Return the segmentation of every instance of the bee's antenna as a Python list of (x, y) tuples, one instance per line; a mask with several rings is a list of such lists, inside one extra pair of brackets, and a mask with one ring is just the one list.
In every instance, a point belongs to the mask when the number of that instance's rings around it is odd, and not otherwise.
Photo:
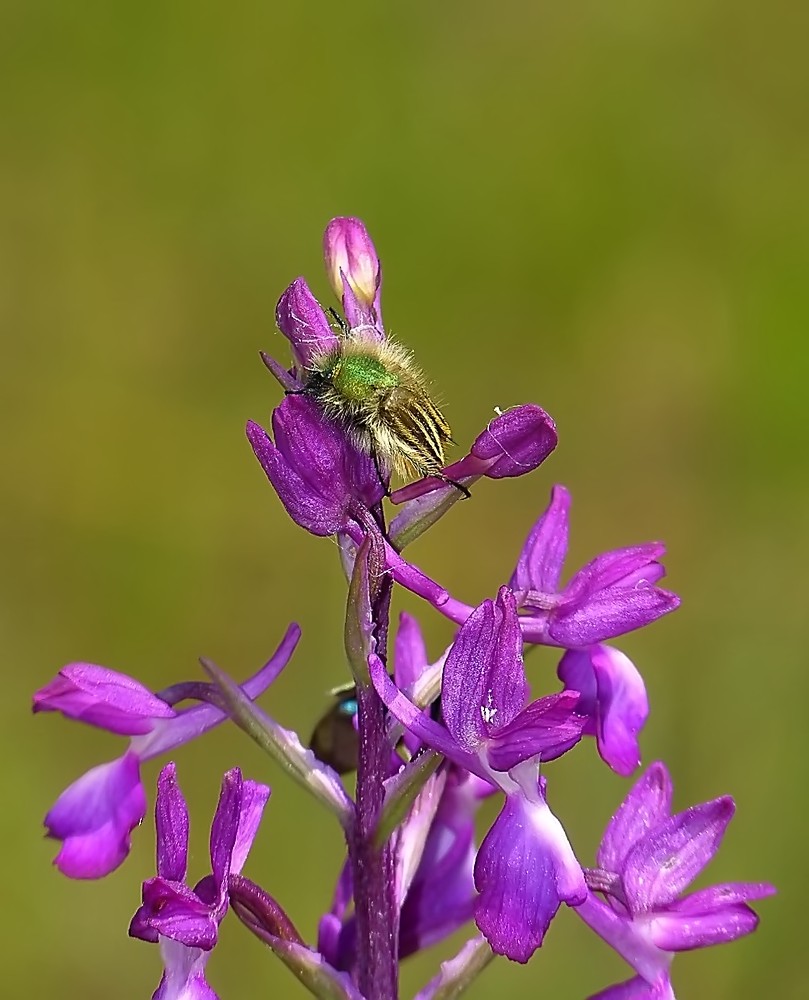
[(336, 323), (343, 335), (346, 336), (350, 333), (350, 329), (344, 318), (332, 307), (328, 307), (327, 311)]
[(379, 456), (374, 448), (371, 453), (377, 475), (384, 490), (384, 496), (389, 499), (391, 495), (390, 482), (385, 477), (379, 463)]

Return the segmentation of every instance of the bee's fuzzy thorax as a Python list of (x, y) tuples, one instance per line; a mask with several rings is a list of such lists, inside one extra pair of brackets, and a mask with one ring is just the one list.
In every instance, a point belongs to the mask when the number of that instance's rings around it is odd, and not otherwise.
[(373, 456), (381, 470), (388, 474), (393, 470), (404, 476), (410, 471), (422, 476), (438, 474), (444, 464), (444, 445), (451, 441), (451, 431), (442, 413), (430, 397), (423, 374), (414, 362), (410, 351), (395, 341), (364, 339), (348, 334), (341, 338), (339, 347), (314, 357), (307, 372), (304, 391), (317, 402), (326, 417), (341, 424), (357, 448)]

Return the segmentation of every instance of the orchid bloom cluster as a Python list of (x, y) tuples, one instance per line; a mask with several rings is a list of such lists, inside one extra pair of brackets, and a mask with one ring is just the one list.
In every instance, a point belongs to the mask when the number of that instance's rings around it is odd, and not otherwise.
[[(271, 417), (271, 433), (251, 421), (246, 434), (260, 464), (291, 519), (309, 533), (335, 537), (348, 581), (344, 647), (353, 687), (338, 705), (350, 763), (319, 748), (318, 755), (256, 703), (295, 654), (301, 631), (291, 624), (270, 661), (240, 684), (210, 661), (201, 660), (208, 679), (178, 683), (155, 694), (127, 675), (93, 664), (71, 663), (34, 696), (34, 711), (53, 711), (127, 738), (122, 755), (87, 772), (62, 793), (44, 820), (49, 836), (62, 843), (54, 864), (69, 878), (101, 878), (122, 864), (148, 807), (140, 763), (170, 753), (228, 719), (236, 723), (332, 814), (346, 843), (346, 858), (314, 938), (301, 936), (272, 892), (241, 875), (271, 791), (234, 768), (225, 773), (210, 835), (210, 869), (194, 884), (187, 876), (189, 816), (171, 761), (159, 773), (155, 806), (157, 863), (128, 929), (132, 936), (159, 946), (164, 971), (154, 997), (169, 1000), (214, 998), (204, 972), (229, 909), (316, 997), (381, 1000), (398, 998), (398, 962), (469, 924), (469, 940), (417, 994), (417, 1000), (458, 997), (497, 955), (525, 964), (540, 948), (563, 902), (627, 962), (632, 978), (596, 994), (604, 998), (672, 998), (670, 968), (675, 953), (739, 938), (755, 929), (758, 918), (748, 903), (775, 891), (768, 883), (733, 883), (684, 892), (717, 851), (735, 806), (727, 796), (671, 814), (671, 779), (663, 763), (652, 764), (636, 782), (608, 824), (593, 868), (578, 856), (549, 803), (554, 761), (590, 736), (606, 766), (628, 778), (640, 765), (639, 736), (650, 710), (638, 668), (610, 642), (676, 609), (680, 599), (662, 587), (664, 545), (653, 542), (607, 551), (563, 577), (571, 501), (567, 489), (557, 484), (501, 586), (477, 604), (465, 604), (401, 554), (407, 545), (439, 521), (475, 482), (526, 475), (540, 466), (558, 444), (554, 421), (534, 403), (496, 412), (463, 457), (443, 470), (448, 480), (425, 478), (393, 492), (372, 456), (357, 450), (342, 426), (328, 422), (305, 390), (307, 369), (320, 353), (339, 349), (341, 336), (383, 340), (380, 261), (361, 221), (338, 217), (327, 226), (324, 242), (327, 271), (345, 315), (345, 329), (338, 333), (302, 277), (293, 282), (278, 301), (277, 325), (292, 346), (290, 368), (263, 354), (264, 362), (286, 392)], [(455, 624), (451, 646), (431, 662), (417, 620), (403, 613), (389, 643), (391, 596), (398, 585)], [(538, 695), (524, 665), (524, 652), (534, 645), (558, 650), (557, 682)], [(499, 800), (499, 815), (479, 840), (478, 810), (489, 796)], [(356, 766), (356, 792), (350, 796), (341, 774)]]

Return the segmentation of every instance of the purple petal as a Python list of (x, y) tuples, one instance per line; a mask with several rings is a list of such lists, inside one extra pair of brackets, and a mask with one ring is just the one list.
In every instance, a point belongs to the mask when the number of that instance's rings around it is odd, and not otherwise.
[(673, 902), (666, 912), (682, 914), (703, 914), (729, 906), (769, 897), (777, 893), (776, 887), (768, 883), (727, 883), (709, 887), (690, 894)]
[(480, 847), (475, 866), (475, 883), (480, 894), (475, 904), (475, 921), (495, 952), (524, 963), (541, 944), (545, 934), (562, 901), (575, 906), (587, 896), (584, 877), (560, 824), (543, 802), (528, 802), (521, 793), (507, 796), (503, 809)]
[(473, 873), (475, 856), (474, 817), (480, 804), (471, 782), (451, 767), (447, 775), (447, 781), (415, 875), (401, 912), (399, 947), (401, 958), (438, 942), (472, 918), (475, 896)]
[(686, 951), (732, 941), (753, 932), (759, 924), (758, 914), (745, 904), (738, 904), (703, 914), (664, 913), (654, 918), (650, 925), (650, 936), (656, 946), (669, 952)]
[(243, 781), (239, 822), (230, 867), (230, 873), (240, 874), (256, 836), (263, 814), (264, 809), (271, 793), (269, 786), (249, 780)]
[(45, 818), (48, 835), (64, 842), (54, 862), (61, 872), (69, 877), (80, 879), (100, 878), (117, 868), (130, 852), (130, 833), (143, 819), (146, 809), (146, 797), (140, 779), (138, 756), (128, 751), (123, 757), (91, 769), (64, 791)]
[(502, 587), (495, 602), (485, 601), (475, 609), (459, 630), (444, 667), (442, 689), (442, 713), (448, 730), (463, 749), (475, 754), (483, 743), (513, 720), (524, 706), (529, 694), (522, 661), (522, 638), (513, 595), (508, 588)]
[(394, 675), (396, 684), (400, 689), (410, 691), (428, 664), (426, 647), (417, 619), (403, 611), (399, 619), (399, 627), (396, 634), (394, 650)]
[(650, 925), (651, 937), (657, 946), (668, 951), (681, 951), (730, 941), (752, 932), (758, 924), (758, 917), (752, 909), (746, 905), (748, 901), (767, 897), (775, 893), (775, 887), (766, 883), (729, 883), (704, 889), (676, 901), (665, 911), (655, 916)]
[(553, 615), (548, 628), (549, 637), (559, 645), (569, 648), (585, 646), (618, 636), (642, 627), (675, 610), (681, 604), (678, 595), (644, 583), (629, 589), (619, 586), (588, 596), (581, 605), (565, 604)]
[(539, 699), (528, 706), (507, 726), (502, 729), (490, 740), (487, 750), (487, 758), (490, 765), (496, 771), (509, 771), (518, 764), (540, 754), (542, 761), (554, 760), (566, 752), (581, 739), (583, 728), (587, 720), (585, 716), (577, 714), (578, 691), (566, 691)]
[(648, 912), (672, 902), (714, 856), (720, 844), (726, 828), (734, 812), (734, 803), (730, 797), (723, 797), (691, 808), (672, 817), (639, 841), (626, 857), (623, 875), (623, 882), (628, 904), (634, 914)]
[(304, 279), (299, 276), (284, 292), (278, 302), (276, 309), (276, 322), (280, 330), (291, 343), (294, 356), (298, 369), (308, 368), (315, 356), (337, 350), (340, 345), (339, 339), (332, 329), (322, 308), (313, 295)]
[(668, 820), (670, 814), (672, 787), (668, 771), (662, 762), (654, 762), (635, 784), (607, 826), (597, 857), (599, 867), (617, 874), (622, 874), (627, 856), (637, 843)]
[(174, 763), (169, 763), (162, 769), (158, 778), (155, 812), (156, 830), (157, 874), (168, 881), (184, 882), (187, 871), (189, 820), (187, 805), (176, 779), (176, 768)]
[(263, 429), (253, 422), (247, 422), (247, 436), (260, 463), (291, 517), (301, 526), (318, 536), (332, 534), (346, 526), (351, 511), (357, 503), (368, 507), (379, 501), (384, 491), (370, 456), (360, 452), (351, 444), (342, 428), (325, 418), (316, 404), (305, 396), (293, 395), (285, 398), (273, 413), (274, 443)]
[(567, 553), (569, 524), (570, 495), (564, 486), (556, 485), (552, 491), (549, 506), (535, 524), (524, 545), (511, 579), (510, 585), (515, 592), (532, 590), (547, 594), (554, 594), (558, 591), (562, 567)]
[(70, 718), (122, 735), (135, 735), (150, 732), (155, 719), (173, 717), (176, 713), (171, 707), (131, 677), (94, 664), (72, 663), (63, 668), (53, 680), (34, 695), (33, 711), (57, 711)]
[(153, 1000), (218, 1000), (218, 996), (205, 980), (205, 967), (209, 953), (198, 948), (190, 948), (167, 938), (161, 938), (160, 948), (165, 970), (157, 990), (153, 996)]
[(588, 1000), (675, 1000), (674, 994), (672, 990), (669, 976), (667, 972), (661, 972), (655, 982), (651, 983), (639, 976), (623, 983), (612, 986), (605, 990), (591, 996)]
[(558, 675), (566, 687), (579, 691), (581, 695), (576, 712), (590, 716), (591, 724), (585, 732), (595, 732), (600, 755), (613, 770), (624, 776), (630, 775), (640, 763), (638, 736), (646, 721), (649, 712), (648, 699), (642, 678), (632, 662), (620, 651), (605, 645), (595, 645), (582, 650), (570, 650), (563, 657), (558, 668)]
[(218, 940), (218, 922), (215, 910), (201, 900), (197, 894), (186, 885), (156, 877), (144, 882), (142, 889), (143, 902), (130, 923), (129, 935), (153, 942), (157, 936), (168, 937), (189, 947), (211, 950)]
[(599, 591), (614, 587), (634, 587), (641, 583), (651, 583), (644, 572), (648, 567), (651, 575), (657, 575), (659, 564), (655, 561), (665, 553), (665, 545), (660, 542), (651, 542), (608, 551), (597, 556), (576, 573), (565, 589), (565, 598), (573, 602), (578, 602)]
[(477, 757), (467, 752), (460, 747), (445, 728), (432, 720), (399, 691), (389, 677), (382, 661), (373, 653), (369, 658), (369, 668), (372, 682), (378, 694), (392, 715), (397, 719), (424, 744), (440, 752), (463, 768), (472, 772), (487, 782), (492, 781)]
[(229, 872), (241, 814), (243, 781), (240, 768), (233, 768), (224, 774), (216, 811), (212, 822), (210, 834), (210, 853), (213, 877), (217, 886), (224, 887)]

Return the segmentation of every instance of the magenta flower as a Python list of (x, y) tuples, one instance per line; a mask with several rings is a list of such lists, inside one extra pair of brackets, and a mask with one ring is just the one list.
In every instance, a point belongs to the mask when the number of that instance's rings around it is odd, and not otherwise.
[[(146, 797), (140, 777), (140, 762), (170, 752), (220, 724), (228, 717), (211, 703), (178, 710), (128, 676), (91, 664), (70, 664), (34, 696), (33, 711), (56, 711), (68, 717), (130, 738), (129, 748), (121, 757), (91, 769), (62, 793), (45, 818), (48, 836), (63, 842), (54, 863), (66, 876), (82, 879), (101, 878), (117, 868), (129, 854), (132, 830), (142, 821), (146, 811)], [(273, 657), (241, 688), (252, 701), (261, 695), (287, 665), (301, 634), (297, 625), (291, 625)]]
[(160, 943), (165, 966), (161, 982), (154, 996), (156, 1000), (200, 1000), (217, 996), (206, 983), (204, 972), (208, 954), (217, 942), (219, 926), (228, 908), (228, 878), (241, 872), (256, 834), (270, 791), (267, 786), (243, 779), (237, 767), (224, 775), (218, 806), (211, 826), (210, 845), (211, 871), (191, 889), (186, 884), (189, 824), (187, 806), (177, 783), (175, 765), (170, 763), (160, 772), (155, 813), (157, 833), (157, 876), (143, 883), (143, 902), (131, 921), (129, 935), (153, 943)]
[(507, 793), (503, 810), (484, 840), (477, 855), (474, 876), (479, 895), (475, 903), (475, 921), (495, 951), (525, 963), (539, 945), (561, 902), (576, 905), (586, 897), (585, 880), (562, 828), (546, 804), (544, 779), (538, 777), (539, 762), (556, 759), (579, 741), (586, 719), (575, 712), (579, 692), (566, 691), (527, 703), (528, 691), (522, 660), (520, 628), (513, 593), (502, 587), (496, 602), (484, 601), (461, 627), (444, 666), (441, 694), (444, 727), (428, 718), (393, 684), (376, 655), (369, 658), (372, 681), (392, 714), (423, 743), (445, 754), (452, 762)]
[[(591, 889), (586, 900), (575, 912), (632, 966), (637, 975), (630, 981), (597, 994), (601, 997), (673, 997), (668, 971), (675, 953), (734, 940), (755, 930), (759, 919), (747, 902), (774, 894), (774, 887), (766, 883), (731, 883), (715, 886), (684, 896), (680, 895), (716, 854), (735, 809), (732, 798), (725, 796), (671, 816), (672, 783), (663, 763), (654, 763), (638, 781), (606, 828), (597, 857), (599, 868), (587, 876)], [(593, 893), (605, 893), (605, 903)]]
[(333, 290), (341, 301), (348, 324), (352, 330), (362, 329), (365, 336), (384, 338), (385, 334), (381, 314), (381, 265), (374, 245), (363, 223), (359, 219), (350, 217), (339, 217), (331, 220), (324, 233), (323, 247), (327, 273)]
[(676, 608), (680, 602), (676, 595), (655, 586), (666, 570), (658, 560), (665, 552), (665, 545), (655, 542), (609, 551), (598, 556), (577, 572), (566, 586), (560, 588), (561, 571), (567, 550), (570, 495), (563, 486), (553, 488), (550, 505), (534, 526), (523, 548), (511, 580), (521, 611), (521, 624), (526, 641), (547, 643), (570, 648), (586, 646), (642, 627)]

